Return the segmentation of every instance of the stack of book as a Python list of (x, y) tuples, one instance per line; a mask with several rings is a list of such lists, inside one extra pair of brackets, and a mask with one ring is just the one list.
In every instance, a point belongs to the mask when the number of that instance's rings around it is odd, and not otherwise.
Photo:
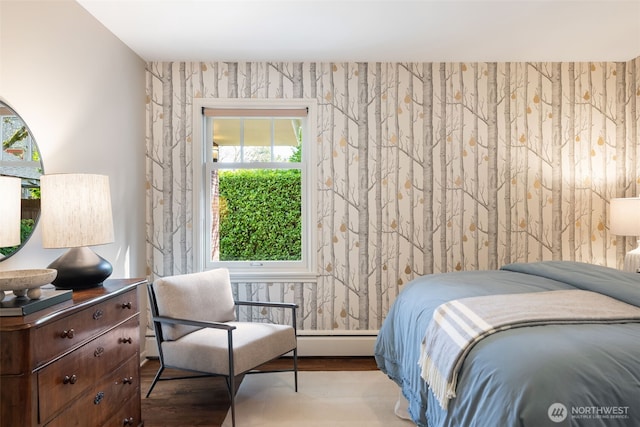
[(42, 287), (42, 296), (38, 299), (30, 299), (25, 296), (18, 297), (12, 293), (8, 293), (0, 303), (0, 317), (9, 316), (24, 316), (52, 306), (72, 299), (72, 290), (58, 290), (52, 287)]

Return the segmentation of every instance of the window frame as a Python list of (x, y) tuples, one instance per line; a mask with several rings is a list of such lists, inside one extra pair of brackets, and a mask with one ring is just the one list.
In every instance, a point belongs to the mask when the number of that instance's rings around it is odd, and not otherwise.
[[(309, 99), (217, 99), (195, 98), (193, 102), (193, 121), (194, 125), (193, 152), (193, 226), (194, 268), (198, 271), (221, 267), (229, 268), (232, 281), (313, 282), (317, 281), (316, 240), (316, 192), (314, 187), (315, 179), (315, 147), (312, 143), (313, 136), (317, 134), (316, 121), (317, 101)], [(207, 118), (203, 113), (203, 108), (241, 109), (296, 109), (307, 108), (309, 114), (303, 119), (302, 136), (302, 157), (300, 162), (302, 193), (302, 261), (209, 261), (211, 226), (211, 216), (209, 210), (211, 196), (207, 186), (212, 163), (211, 146), (206, 140), (207, 130)], [(250, 169), (271, 168), (279, 163), (259, 162), (250, 164)], [(218, 164), (218, 170), (232, 168), (235, 163)]]

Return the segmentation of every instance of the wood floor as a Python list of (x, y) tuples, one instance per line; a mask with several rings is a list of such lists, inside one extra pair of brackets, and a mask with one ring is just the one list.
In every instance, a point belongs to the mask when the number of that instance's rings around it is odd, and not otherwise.
[[(229, 400), (224, 379), (220, 377), (204, 378), (158, 382), (149, 398), (144, 398), (159, 367), (159, 362), (155, 360), (148, 360), (141, 369), (142, 416), (145, 427), (179, 427), (202, 426), (220, 427), (223, 422), (229, 407)], [(345, 357), (333, 358), (321, 357), (317, 358), (301, 357), (298, 363), (299, 370), (314, 371), (338, 371), (377, 370), (373, 357)], [(283, 358), (268, 364), (267, 369), (278, 369), (291, 366), (291, 358)], [(162, 377), (184, 375), (184, 372), (165, 370)]]

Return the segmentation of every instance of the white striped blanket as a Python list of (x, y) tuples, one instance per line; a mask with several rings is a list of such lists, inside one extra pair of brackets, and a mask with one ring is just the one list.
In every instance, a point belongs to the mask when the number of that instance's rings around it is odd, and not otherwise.
[(458, 372), (466, 356), (474, 345), (483, 338), (500, 331), (512, 328), (550, 324), (595, 323), (617, 323), (640, 322), (640, 308), (595, 292), (579, 290), (557, 290), (540, 292), (473, 297), (449, 301), (441, 305), (435, 310), (424, 337), (420, 359), (421, 375), (438, 400), (442, 408), (446, 411), (450, 399), (455, 397)]

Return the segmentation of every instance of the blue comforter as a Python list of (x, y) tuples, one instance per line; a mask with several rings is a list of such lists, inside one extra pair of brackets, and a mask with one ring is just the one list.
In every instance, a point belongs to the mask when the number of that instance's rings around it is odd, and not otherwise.
[(569, 289), (581, 289), (595, 291), (640, 307), (640, 274), (622, 272), (610, 268), (568, 261), (544, 261), (546, 262), (510, 264), (494, 271), (458, 272), (423, 276), (409, 283), (395, 301), (380, 330), (375, 348), (375, 357), (379, 368), (400, 386), (409, 403), (409, 411), (416, 425), (434, 427), (477, 427), (612, 426), (640, 426), (640, 323), (610, 324), (552, 325), (518, 328), (496, 333), (475, 345), (465, 360), (460, 373), (456, 397), (451, 400), (447, 411), (442, 409), (422, 378), (418, 364), (421, 342), (435, 307), (447, 301), (465, 297)]

